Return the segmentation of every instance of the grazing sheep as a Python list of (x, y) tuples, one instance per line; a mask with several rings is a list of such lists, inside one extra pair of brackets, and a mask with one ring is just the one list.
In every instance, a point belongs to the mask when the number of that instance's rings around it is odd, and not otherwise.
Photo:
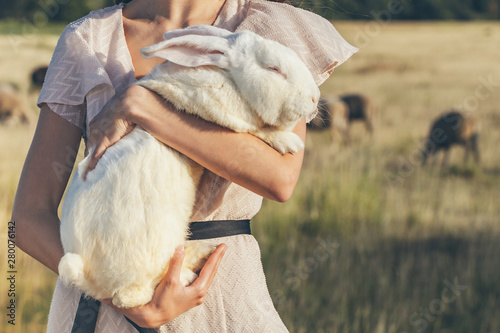
[(34, 92), (41, 89), (43, 85), (48, 68), (47, 66), (42, 66), (33, 70), (32, 74), (31, 75), (31, 81), (30, 92)]
[(26, 104), (20, 97), (16, 92), (15, 89), (9, 86), (2, 87), (0, 89), (0, 124), (5, 125), (25, 124), (25, 125), (29, 124), (31, 120), (31, 116)]
[(343, 138), (346, 145), (350, 144), (349, 123), (349, 109), (347, 104), (340, 98), (330, 100), (331, 116), (331, 121), (332, 125), (331, 132), (332, 140), (336, 141), (339, 136)]
[(2, 91), (7, 92), (12, 94), (16, 94), (20, 92), (20, 88), (19, 85), (13, 82), (1, 82), (0, 85), (0, 91)]
[(373, 124), (375, 113), (375, 107), (373, 102), (370, 98), (365, 95), (361, 94), (348, 94), (340, 96), (340, 99), (347, 105), (349, 112), (349, 122), (360, 120), (364, 122), (367, 130), (371, 135), (374, 129)]
[(318, 114), (307, 126), (312, 129), (320, 129), (331, 128), (332, 139), (335, 141), (338, 134), (343, 138), (346, 144), (350, 144), (350, 135), (349, 131), (350, 123), (355, 120), (363, 120), (369, 133), (372, 134), (373, 128), (374, 104), (368, 97), (360, 94), (349, 94), (336, 97), (322, 98), (318, 105)]
[(322, 98), (318, 105), (318, 114), (308, 125), (310, 128), (319, 129), (329, 128), (332, 136), (332, 140), (336, 141), (339, 134), (343, 137), (346, 143), (349, 141), (348, 124), (348, 109), (346, 104), (338, 97), (329, 97), (328, 99)]
[(466, 115), (458, 111), (452, 110), (438, 117), (433, 123), (429, 132), (429, 135), (424, 145), (422, 153), (422, 164), (426, 163), (428, 157), (435, 154), (441, 149), (445, 150), (442, 162), (442, 166), (447, 165), (449, 157), (449, 150), (452, 145), (461, 145), (465, 147), (465, 152), (464, 163), (468, 161), (469, 152), (472, 150), (476, 164), (479, 163), (480, 159), (478, 145), (478, 131), (476, 119), (471, 114)]

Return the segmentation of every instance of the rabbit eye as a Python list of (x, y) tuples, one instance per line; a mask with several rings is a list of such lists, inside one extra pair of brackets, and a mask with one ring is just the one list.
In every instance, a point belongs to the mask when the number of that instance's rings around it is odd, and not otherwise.
[(278, 67), (273, 66), (269, 66), (267, 69), (270, 71), (274, 72), (280, 75), (285, 79), (288, 77), (283, 73), (282, 73)]

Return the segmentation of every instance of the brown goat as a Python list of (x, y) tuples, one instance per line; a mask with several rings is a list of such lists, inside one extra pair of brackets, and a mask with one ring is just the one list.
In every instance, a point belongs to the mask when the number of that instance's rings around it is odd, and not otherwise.
[(331, 128), (332, 137), (335, 141), (338, 132), (343, 137), (346, 144), (350, 144), (350, 138), (349, 129), (351, 122), (359, 120), (363, 121), (369, 133), (373, 134), (373, 120), (375, 112), (374, 103), (367, 96), (359, 94), (349, 94), (347, 95), (342, 95), (337, 98), (332, 97), (327, 99), (321, 98), (318, 107), (318, 116), (312, 120), (308, 126), (309, 128), (318, 129)]
[(31, 121), (31, 115), (27, 107), (25, 102), (21, 99), (17, 93), (8, 89), (0, 89), (0, 124), (5, 125), (24, 124), (28, 125)]
[(472, 151), (476, 163), (479, 163), (480, 159), (478, 144), (478, 136), (479, 136), (476, 119), (471, 115), (466, 115), (458, 111), (452, 110), (442, 115), (435, 120), (430, 128), (429, 135), (424, 145), (422, 153), (422, 164), (426, 163), (428, 157), (435, 154), (440, 150), (444, 150), (444, 154), (442, 162), (442, 166), (448, 165), (449, 153), (450, 147), (454, 145), (461, 145), (465, 147), (465, 152), (464, 163), (468, 161), (469, 152)]

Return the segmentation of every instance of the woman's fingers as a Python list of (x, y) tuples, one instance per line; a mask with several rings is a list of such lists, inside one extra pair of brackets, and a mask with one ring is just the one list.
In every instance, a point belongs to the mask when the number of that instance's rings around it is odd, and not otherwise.
[(89, 147), (96, 147), (90, 151), (89, 149), (90, 159), (84, 177), (85, 180), (87, 174), (96, 167), (99, 160), (110, 146), (114, 144), (134, 129), (135, 125), (130, 123), (123, 119), (118, 118), (111, 122), (108, 117), (105, 119), (91, 123), (91, 133), (87, 145)]
[(145, 110), (149, 110), (159, 106), (158, 99), (164, 100), (155, 93), (145, 88), (136, 85), (132, 85), (122, 92), (115, 95), (106, 103), (101, 111), (89, 124), (89, 135), (86, 146), (91, 148), (97, 146), (89, 164), (88, 171), (92, 170), (107, 149), (118, 141), (124, 136), (133, 130), (136, 125), (131, 114), (142, 114)]
[(107, 146), (105, 145), (101, 142), (95, 149), (90, 150), (90, 160), (85, 171), (84, 175), (84, 179), (86, 179), (88, 173), (93, 170), (96, 166), (99, 160), (107, 149)]
[(180, 277), (184, 256), (185, 252), (184, 251), (184, 247), (178, 247), (175, 251), (173, 256), (170, 260), (168, 269), (166, 274), (161, 283), (178, 284), (180, 281)]
[(202, 290), (207, 291), (215, 276), (219, 266), (225, 253), (227, 249), (227, 245), (222, 242), (210, 256), (205, 264), (201, 270), (199, 277), (189, 286), (198, 290)]

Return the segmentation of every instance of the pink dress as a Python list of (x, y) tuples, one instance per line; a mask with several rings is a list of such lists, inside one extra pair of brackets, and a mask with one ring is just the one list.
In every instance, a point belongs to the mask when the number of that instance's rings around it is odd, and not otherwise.
[[(70, 24), (62, 34), (55, 50), (39, 100), (38, 105), (45, 103), (56, 113), (71, 123), (81, 128), (84, 137), (90, 121), (96, 116), (111, 97), (136, 82), (133, 65), (125, 39), (122, 18), (122, 4), (92, 12), (87, 16)], [(160, 332), (288, 332), (275, 309), (267, 288), (258, 244), (252, 235), (239, 235), (215, 239), (227, 244), (228, 248), (217, 274), (202, 305), (192, 309), (157, 330)], [(275, 40), (291, 48), (299, 54), (313, 74), (318, 85), (328, 78), (334, 68), (349, 58), (357, 49), (346, 42), (329, 22), (314, 14), (285, 4), (254, 0), (227, 0), (213, 25), (233, 31), (251, 30), (266, 38)], [(198, 197), (192, 221), (229, 220), (251, 219), (260, 209), (263, 197), (205, 170), (198, 192)], [(51, 304), (47, 332), (62, 333), (71, 332), (81, 292), (74, 288), (66, 286), (58, 279)], [(96, 333), (131, 333), (136, 331), (121, 314), (102, 304), (97, 319)]]

